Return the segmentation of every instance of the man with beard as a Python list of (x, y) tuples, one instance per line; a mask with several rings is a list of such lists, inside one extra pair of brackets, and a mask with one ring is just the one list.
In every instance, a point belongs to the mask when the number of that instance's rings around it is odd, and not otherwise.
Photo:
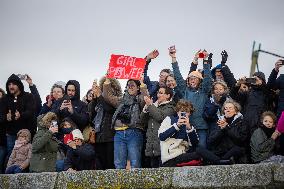
[(56, 113), (59, 118), (60, 123), (64, 118), (70, 118), (78, 127), (82, 132), (87, 125), (88, 123), (87, 105), (83, 102), (80, 99), (80, 85), (78, 81), (74, 80), (69, 80), (66, 85), (65, 87), (66, 95), (60, 100), (56, 101), (56, 102), (52, 107), (52, 112)]
[(0, 124), (6, 127), (6, 139), (7, 145), (6, 143), (8, 158), (14, 146), (18, 131), (22, 129), (29, 129), (30, 132), (33, 133), (35, 132), (35, 128), (33, 128), (34, 124), (33, 123), (33, 119), (35, 115), (35, 103), (33, 95), (29, 93), (24, 91), (24, 86), (19, 77), (14, 74), (12, 74), (8, 79), (6, 83), (6, 88), (7, 94), (0, 101)]

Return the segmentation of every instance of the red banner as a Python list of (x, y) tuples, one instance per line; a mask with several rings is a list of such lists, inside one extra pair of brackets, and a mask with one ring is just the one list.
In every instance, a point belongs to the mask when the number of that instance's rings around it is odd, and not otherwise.
[(131, 79), (140, 80), (141, 76), (141, 75), (144, 71), (145, 63), (146, 65), (146, 60), (143, 58), (138, 58), (129, 56), (121, 55), (116, 55), (112, 54), (111, 57), (109, 65), (108, 74), (108, 78), (127, 79)]

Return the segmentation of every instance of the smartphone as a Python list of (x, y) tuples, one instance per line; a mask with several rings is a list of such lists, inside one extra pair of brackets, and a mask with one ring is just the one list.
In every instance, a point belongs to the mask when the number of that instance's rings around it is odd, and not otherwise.
[(284, 65), (284, 59), (280, 59), (281, 63), (281, 65)]
[(176, 53), (176, 50), (174, 45), (170, 47), (169, 46), (169, 50), (171, 54)]
[(201, 52), (200, 54), (199, 52), (199, 58), (204, 58), (205, 56), (205, 54)]
[(181, 112), (181, 117), (186, 117), (186, 112)]
[(52, 120), (52, 126), (54, 127), (58, 127), (57, 121), (56, 120)]
[(71, 99), (70, 96), (66, 95), (65, 99), (67, 103), (69, 103)]
[(26, 80), (27, 79), (27, 75), (25, 74), (17, 74), (18, 77), (22, 80)]
[(252, 77), (253, 78), (246, 78), (246, 83), (255, 84), (256, 82), (256, 78)]

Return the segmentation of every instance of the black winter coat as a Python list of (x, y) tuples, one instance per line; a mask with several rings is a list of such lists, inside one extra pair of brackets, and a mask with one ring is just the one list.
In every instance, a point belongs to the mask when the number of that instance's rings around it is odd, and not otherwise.
[(66, 92), (67, 90), (67, 86), (70, 85), (74, 85), (75, 87), (76, 93), (75, 91), (75, 96), (71, 98), (72, 108), (73, 106), (74, 113), (72, 114), (68, 112), (67, 108), (60, 110), (60, 107), (62, 103), (66, 98), (66, 96), (61, 99), (58, 100), (53, 104), (52, 109), (51, 111), (55, 113), (56, 113), (59, 118), (59, 121), (62, 122), (62, 120), (66, 118), (70, 118), (78, 127), (82, 132), (87, 125), (89, 120), (89, 116), (87, 112), (87, 107), (86, 103), (82, 102), (80, 99), (80, 85), (78, 81), (74, 80), (71, 80), (67, 82), (65, 89)]
[[(31, 133), (34, 133), (35, 128), (32, 127), (36, 126), (33, 123), (35, 116), (35, 101), (33, 95), (29, 93), (24, 91), (24, 86), (20, 79), (14, 74), (12, 74), (7, 81), (6, 85), (7, 95), (4, 96), (0, 101), (0, 125), (5, 126), (6, 128), (6, 133), (10, 134), (11, 135), (17, 135), (17, 132), (22, 129), (29, 129)], [(8, 85), (10, 82), (14, 82), (19, 88), (21, 92), (19, 96), (16, 98), (11, 94), (10, 94), (8, 89)], [(7, 121), (7, 115), (9, 111), (10, 110), (11, 110), (12, 116), (12, 121)], [(20, 118), (17, 120), (15, 120), (15, 115), (16, 109), (20, 114)]]
[(94, 147), (90, 144), (82, 144), (82, 146), (78, 147), (76, 148), (78, 149), (73, 149), (70, 147), (68, 148), (66, 158), (64, 162), (64, 170), (69, 170), (67, 169), (71, 168), (78, 171), (85, 170), (94, 170), (95, 168), (95, 152)]
[(224, 154), (229, 151), (232, 147), (237, 146), (242, 147), (246, 150), (249, 146), (248, 139), (249, 135), (247, 126), (243, 120), (241, 114), (237, 114), (234, 119), (236, 119), (234, 121), (223, 129), (219, 128), (221, 127), (216, 127), (215, 129), (211, 131), (209, 136), (208, 137), (208, 148), (212, 151), (217, 155), (221, 155)]

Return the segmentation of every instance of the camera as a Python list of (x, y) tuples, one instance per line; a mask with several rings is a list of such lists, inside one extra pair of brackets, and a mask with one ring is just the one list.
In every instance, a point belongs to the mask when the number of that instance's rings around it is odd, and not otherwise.
[(281, 65), (284, 65), (284, 59), (279, 60), (281, 61)]
[(257, 83), (256, 82), (256, 78), (252, 77), (253, 78), (246, 78), (246, 83), (253, 84)]
[(206, 55), (202, 52), (200, 53), (199, 54), (199, 58), (204, 58), (205, 56)]
[(18, 77), (22, 80), (26, 80), (27, 79), (27, 75), (25, 74), (17, 74)]

